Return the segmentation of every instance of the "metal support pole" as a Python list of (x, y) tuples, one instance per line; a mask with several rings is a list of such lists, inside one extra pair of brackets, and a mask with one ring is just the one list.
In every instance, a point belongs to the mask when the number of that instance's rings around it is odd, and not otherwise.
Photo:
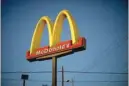
[(25, 86), (25, 78), (23, 81), (23, 86)]
[(52, 86), (57, 86), (57, 58), (56, 57), (52, 57)]
[(72, 86), (74, 86), (74, 82), (72, 78)]
[(62, 86), (64, 86), (64, 70), (62, 65)]

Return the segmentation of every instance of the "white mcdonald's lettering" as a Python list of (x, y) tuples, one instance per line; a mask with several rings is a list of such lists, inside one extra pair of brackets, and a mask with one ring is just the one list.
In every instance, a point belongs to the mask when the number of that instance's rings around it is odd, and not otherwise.
[(41, 55), (45, 54), (59, 51), (69, 48), (70, 48), (70, 43), (65, 44), (61, 45), (60, 45), (53, 47), (48, 48), (36, 51), (36, 55), (40, 55), (43, 54)]

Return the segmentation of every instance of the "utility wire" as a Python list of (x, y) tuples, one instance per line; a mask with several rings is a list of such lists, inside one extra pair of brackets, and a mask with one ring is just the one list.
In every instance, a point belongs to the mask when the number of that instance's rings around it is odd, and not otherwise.
[[(96, 64), (98, 60), (99, 59), (101, 59), (99, 58), (103, 56), (100, 56), (100, 54), (96, 57), (100, 57), (95, 60), (93, 60), (95, 61), (91, 63), (93, 63), (90, 68), (89, 66), (88, 69), (86, 69), (86, 65), (81, 71), (86, 70), (89, 70), (93, 68), (98, 64)], [(114, 47), (113, 43), (114, 45), (114, 42), (118, 41), (116, 40), (114, 41), (104, 50), (102, 50), (104, 51), (100, 53), (103, 53), (103, 55), (108, 53), (106, 52), (109, 52), (109, 47), (112, 47), (110, 48)], [(115, 46), (118, 48), (119, 47), (123, 44), (122, 43), (117, 42)], [(123, 39), (123, 41), (127, 41), (128, 40), (128, 36), (125, 36)], [(74, 75), (74, 77), (76, 76), (78, 75)], [(126, 74), (128, 74), (127, 72)], [(112, 74), (112, 73), (111, 72), (111, 74)], [(118, 72), (118, 74), (119, 74), (119, 73)]]
[[(72, 73), (91, 73), (95, 74), (93, 73), (100, 74), (127, 74), (129, 73), (124, 73), (112, 72), (90, 72), (78, 71), (65, 71), (63, 72)], [(61, 72), (61, 71), (60, 70), (60, 72)]]
[[(88, 80), (86, 81), (73, 81), (76, 82), (129, 82), (127, 81), (106, 81), (108, 80), (104, 81), (91, 81), (93, 80), (89, 81)], [(53, 82), (49, 80), (33, 80), (31, 79), (26, 81), (37, 82)], [(11, 79), (7, 78), (2, 78), (2, 82), (3, 80), (16, 81), (23, 81), (20, 79), (13, 79), (9, 78)], [(69, 82), (63, 81), (66, 83), (67, 83)], [(63, 82), (61, 81), (56, 81), (59, 82)]]
[[(99, 58), (103, 56), (99, 54), (98, 57), (100, 57), (95, 60), (94, 61), (93, 63), (95, 64), (90, 65), (92, 66), (87, 68), (89, 69), (86, 69), (86, 65), (81, 71), (85, 70), (89, 70), (93, 68), (98, 64), (96, 64), (98, 60), (99, 59), (101, 59)], [(113, 46), (114, 48), (113, 43), (117, 40), (113, 41), (103, 52), (103, 55), (107, 54), (109, 51), (112, 47)], [(115, 48), (117, 48), (121, 47), (122, 43), (119, 43), (118, 40), (115, 46)], [(127, 36), (123, 38), (123, 40), (124, 42), (128, 40), (128, 36)], [(76, 76), (77, 78), (77, 75), (74, 75), (74, 78)], [(127, 74), (129, 73), (125, 73), (123, 74)], [(106, 83), (110, 83), (112, 82), (108, 82)], [(110, 49), (109, 48), (110, 46)], [(101, 51), (101, 53), (102, 53), (102, 52)], [(96, 60), (97, 60), (97, 61), (96, 62)], [(111, 73), (111, 72), (110, 71), (110, 73)], [(128, 81), (127, 80), (127, 82), (128, 82)]]
[[(89, 74), (129, 74), (127, 73), (112, 72), (92, 72), (78, 71), (63, 71), (66, 73), (82, 73), (86, 74), (84, 73)], [(3, 74), (18, 73), (52, 73), (52, 71), (34, 71), (36, 72), (32, 71), (25, 72), (23, 71), (16, 71), (14, 72), (0, 72)], [(61, 71), (56, 71), (59, 72), (63, 72)]]

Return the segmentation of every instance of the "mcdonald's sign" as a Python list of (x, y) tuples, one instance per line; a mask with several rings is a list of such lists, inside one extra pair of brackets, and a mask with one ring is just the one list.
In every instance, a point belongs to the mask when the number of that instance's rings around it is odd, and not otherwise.
[[(79, 33), (77, 26), (74, 19), (73, 18), (71, 14), (68, 10), (62, 10), (57, 16), (56, 20), (54, 21), (56, 22), (52, 22), (48, 16), (45, 16), (41, 17), (37, 24), (35, 28), (35, 31), (34, 31), (31, 43), (30, 49), (26, 54), (27, 60), (32, 61), (41, 60), (45, 60), (50, 59), (54, 56), (56, 57), (60, 57), (66, 55), (79, 51), (85, 50), (86, 45), (86, 41), (85, 38), (80, 36)], [(64, 41), (62, 42), (60, 41), (61, 37), (62, 28), (63, 22), (65, 18), (67, 19), (70, 27), (71, 35), (71, 40)], [(41, 47), (40, 45), (42, 34), (44, 30), (45, 25), (47, 25), (49, 36), (49, 45), (47, 46)]]

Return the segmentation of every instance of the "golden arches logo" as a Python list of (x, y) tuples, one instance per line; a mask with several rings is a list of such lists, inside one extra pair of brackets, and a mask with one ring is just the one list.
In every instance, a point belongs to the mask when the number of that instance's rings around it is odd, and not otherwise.
[(72, 43), (78, 42), (77, 41), (79, 37), (78, 29), (74, 20), (72, 16), (68, 10), (64, 10), (60, 12), (57, 17), (54, 24), (53, 23), (48, 16), (41, 17), (41, 18), (38, 22), (35, 29), (32, 40), (30, 49), (30, 53), (33, 53), (35, 49), (40, 47), (41, 38), (42, 34), (45, 24), (47, 24), (49, 35), (49, 45), (50, 47), (55, 45), (56, 44), (60, 42), (60, 39), (61, 35), (60, 37), (62, 30), (62, 25), (65, 18), (67, 18), (70, 26), (71, 33)]
[(63, 23), (65, 18), (67, 19), (70, 27), (71, 34), (72, 44), (78, 43), (77, 42), (79, 39), (79, 32), (76, 24), (74, 19), (71, 14), (68, 10), (62, 10), (57, 16), (57, 17), (55, 21), (56, 22), (52, 22), (50, 18), (47, 16), (45, 16), (41, 17), (36, 26), (32, 39), (30, 49), (29, 54), (32, 54), (36, 52), (36, 49), (40, 48), (40, 44), (42, 35), (45, 25), (47, 25), (48, 30), (49, 34), (49, 47), (52, 47), (59, 43), (60, 43), (61, 35)]

